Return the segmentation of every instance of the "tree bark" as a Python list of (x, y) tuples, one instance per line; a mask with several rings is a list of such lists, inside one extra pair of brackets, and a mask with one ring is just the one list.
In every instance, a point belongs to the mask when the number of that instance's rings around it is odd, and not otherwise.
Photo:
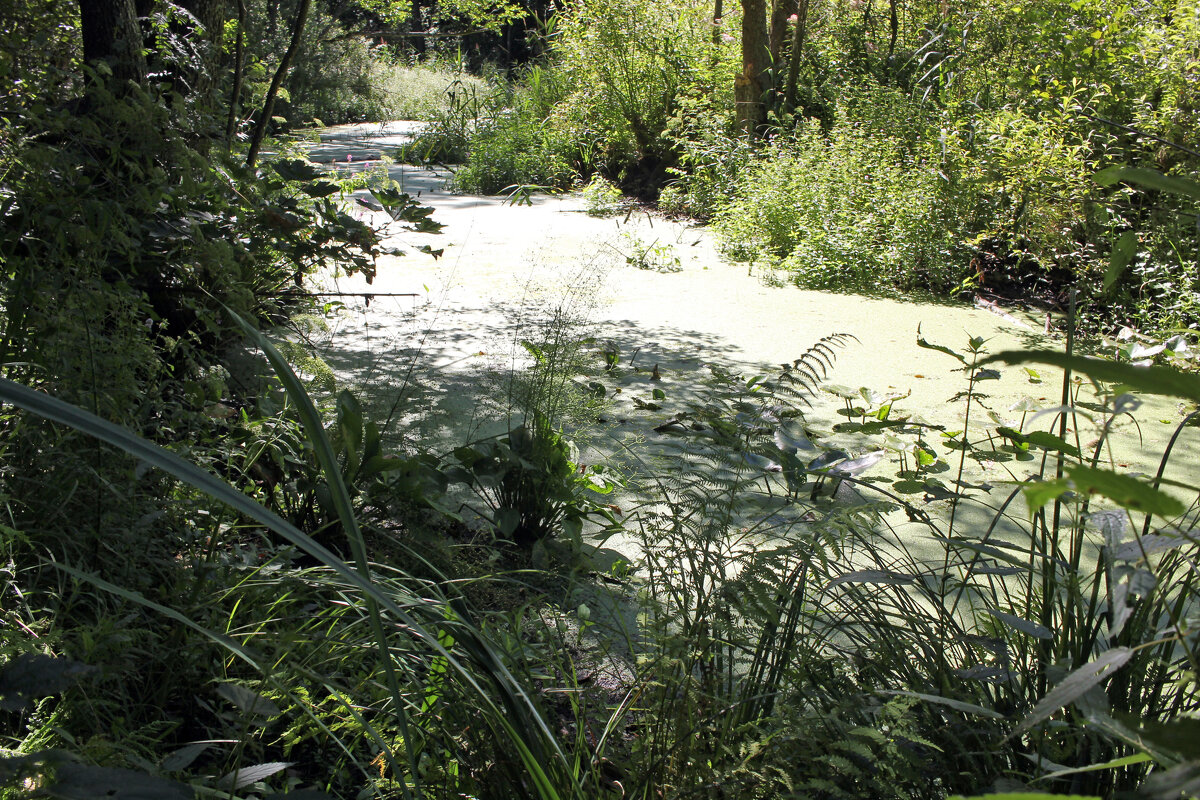
[(238, 24), (237, 36), (235, 46), (233, 85), (230, 98), (226, 132), (226, 148), (230, 150), (237, 129), (238, 111), (244, 79), (244, 39), (248, 13), (245, 0), (237, 0)]
[(894, 55), (898, 37), (899, 20), (898, 17), (898, 0), (889, 0), (890, 7), (889, 24), (889, 44), (887, 54), (887, 66), (889, 70), (892, 68), (892, 62)]
[(276, 70), (264, 101), (263, 108), (256, 122), (252, 135), (247, 160), (247, 166), (254, 167), (272, 115), (275, 101), (280, 87), (294, 57), (299, 48), (304, 28), (311, 5), (311, 0), (301, 0), (293, 28), (291, 42)]
[[(769, 36), (769, 46), (771, 57), (771, 64), (778, 69), (782, 64), (784, 43), (786, 39), (788, 19), (794, 14), (798, 14), (799, 0), (773, 0)], [(778, 79), (774, 84), (778, 86)]]
[(757, 136), (766, 120), (764, 98), (767, 88), (767, 71), (770, 56), (766, 17), (765, 0), (741, 0), (743, 13), (742, 28), (742, 45), (743, 69), (735, 78), (735, 98), (738, 126), (750, 137)]
[(797, 15), (797, 21), (793, 33), (784, 103), (785, 109), (790, 112), (794, 111), (796, 104), (799, 67), (807, 28), (807, 20), (809, 8), (809, 0), (799, 0)]
[(81, 33), (85, 63), (93, 65), (104, 63), (109, 67), (116, 79), (143, 82), (146, 77), (146, 61), (142, 46), (142, 34), (137, 22), (137, 17), (133, 0), (79, 0)]
[(223, 37), (226, 12), (226, 0), (180, 0), (180, 5), (195, 17), (203, 29), (201, 39), (204, 44), (203, 56), (203, 72), (211, 77), (219, 60), (220, 44)]

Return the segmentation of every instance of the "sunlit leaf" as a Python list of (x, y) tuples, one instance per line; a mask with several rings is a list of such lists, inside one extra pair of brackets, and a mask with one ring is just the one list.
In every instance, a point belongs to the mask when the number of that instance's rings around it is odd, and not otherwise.
[(292, 765), (292, 762), (269, 762), (248, 767), (235, 769), (221, 778), (218, 782), (219, 788), (237, 790), (273, 775)]
[(927, 340), (920, 336), (920, 325), (918, 325), (918, 330), (917, 345), (922, 348), (929, 349), (944, 353), (953, 357), (965, 365), (967, 363), (965, 357), (947, 347), (940, 345), (931, 344)]
[(1168, 367), (1156, 366), (1141, 367), (1099, 359), (1077, 356), (1070, 356), (1056, 351), (1038, 350), (1018, 350), (1001, 352), (985, 358), (980, 363), (993, 363), (998, 362), (1011, 364), (1042, 363), (1056, 366), (1089, 376), (1095, 380), (1119, 383), (1140, 391), (1178, 397), (1200, 402), (1200, 375), (1182, 372)]
[(1069, 465), (1066, 470), (1076, 491), (1101, 494), (1126, 508), (1167, 517), (1179, 516), (1185, 510), (1183, 503), (1136, 478), (1107, 470), (1080, 465)]
[(1137, 185), (1144, 188), (1200, 199), (1200, 183), (1186, 179), (1169, 176), (1155, 170), (1144, 168), (1113, 166), (1096, 173), (1092, 176), (1095, 182), (1104, 187), (1110, 187), (1121, 181)]

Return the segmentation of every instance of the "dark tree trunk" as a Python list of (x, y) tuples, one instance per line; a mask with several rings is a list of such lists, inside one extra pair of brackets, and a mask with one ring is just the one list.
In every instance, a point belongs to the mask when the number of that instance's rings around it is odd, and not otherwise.
[(257, 120), (252, 135), (246, 164), (252, 168), (255, 164), (271, 118), (276, 98), (280, 87), (294, 57), (299, 48), (304, 28), (311, 5), (311, 0), (301, 0), (299, 6), (293, 28), (291, 42), (276, 70), (264, 101), (263, 107)]
[(889, 22), (890, 30), (889, 43), (887, 57), (889, 68), (894, 55), (898, 37), (899, 22), (898, 15), (898, 0), (889, 0), (890, 4), (890, 11)]
[[(771, 58), (771, 63), (777, 71), (781, 69), (782, 65), (784, 43), (787, 37), (787, 29), (788, 19), (794, 14), (798, 14), (799, 0), (774, 0), (772, 8), (769, 37), (769, 46)], [(775, 86), (780, 85), (777, 79)]]
[(138, 25), (134, 0), (79, 0), (81, 32), (85, 62), (90, 65), (106, 64), (118, 80), (144, 81), (146, 76), (146, 62), (142, 47), (143, 43), (141, 30)]
[(230, 96), (226, 132), (226, 141), (227, 149), (232, 147), (232, 143), (237, 130), (238, 112), (244, 79), (244, 40), (248, 14), (245, 0), (237, 0), (238, 26), (235, 47), (233, 85)]
[(809, 7), (809, 0), (799, 0), (796, 25), (793, 32), (793, 39), (791, 48), (784, 104), (786, 109), (790, 112), (795, 110), (797, 95), (799, 67), (807, 28), (807, 22)]
[[(425, 25), (423, 19), (422, 5), (421, 0), (412, 0), (410, 13), (411, 17), (411, 27), (413, 32), (420, 34), (426, 31)], [(426, 52), (426, 42), (424, 36), (418, 35), (411, 38), (412, 45), (418, 58), (423, 58)]]
[(220, 44), (223, 36), (227, 7), (226, 0), (181, 0), (180, 5), (195, 17), (203, 29), (201, 36), (203, 42), (206, 46), (207, 52), (203, 53), (205, 60), (205, 71), (211, 75), (218, 60)]
[(767, 88), (767, 71), (770, 56), (766, 17), (765, 0), (741, 0), (743, 13), (742, 28), (742, 45), (743, 69), (735, 78), (735, 99), (738, 125), (749, 137), (757, 136), (766, 120), (764, 98)]

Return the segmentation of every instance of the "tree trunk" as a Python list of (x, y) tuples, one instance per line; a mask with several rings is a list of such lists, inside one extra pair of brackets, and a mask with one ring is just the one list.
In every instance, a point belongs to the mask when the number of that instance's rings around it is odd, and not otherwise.
[(238, 24), (237, 36), (235, 45), (233, 86), (230, 97), (226, 133), (226, 143), (227, 151), (232, 147), (232, 143), (237, 130), (238, 111), (244, 80), (244, 39), (248, 13), (245, 0), (237, 0)]
[(195, 91), (206, 91), (215, 74), (220, 58), (220, 44), (223, 37), (226, 8), (226, 0), (180, 0), (180, 6), (193, 15), (202, 28), (201, 37), (201, 64), (189, 75)]
[(85, 63), (93, 65), (105, 62), (116, 79), (143, 82), (146, 77), (146, 62), (142, 47), (142, 34), (137, 22), (137, 17), (133, 0), (79, 0), (81, 32)]
[(263, 108), (256, 122), (252, 135), (247, 160), (247, 166), (254, 167), (272, 115), (275, 101), (280, 87), (294, 57), (299, 48), (303, 32), (312, 0), (301, 0), (293, 28), (291, 42), (277, 68), (265, 98)]
[(802, 55), (804, 40), (806, 35), (809, 0), (799, 0), (796, 25), (794, 30), (790, 56), (784, 104), (787, 111), (791, 112), (795, 110), (796, 103), (799, 66)]
[(898, 17), (898, 0), (889, 0), (890, 5), (889, 28), (890, 26), (889, 44), (887, 54), (887, 66), (890, 71), (891, 69), (898, 37), (899, 20)]
[(743, 13), (742, 28), (742, 45), (743, 69), (735, 78), (735, 100), (739, 127), (750, 137), (758, 135), (766, 120), (764, 98), (767, 88), (767, 71), (770, 56), (766, 17), (765, 0), (741, 0)]
[[(773, 0), (769, 36), (769, 46), (771, 58), (771, 64), (778, 70), (782, 65), (784, 43), (786, 39), (788, 19), (794, 14), (798, 14), (799, 0)], [(778, 87), (778, 79), (774, 84)]]

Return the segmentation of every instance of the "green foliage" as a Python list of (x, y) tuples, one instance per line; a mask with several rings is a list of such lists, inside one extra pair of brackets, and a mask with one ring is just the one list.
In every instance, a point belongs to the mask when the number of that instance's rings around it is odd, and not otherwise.
[(667, 273), (673, 273), (682, 271), (681, 261), (670, 245), (665, 243), (660, 243), (657, 239), (650, 242), (645, 241), (635, 234), (627, 234), (625, 238), (627, 250), (624, 254), (626, 263), (638, 269)]
[[(400, 570), (374, 577), (343, 474), (345, 467), (322, 428), (316, 410), (278, 353), (260, 336), (257, 341), (277, 368), (310, 438), (338, 518), (356, 558), (352, 567), (300, 530), (196, 466), (89, 413), (10, 382), (1, 387), (6, 399), (35, 413), (79, 429), (118, 446), (237, 509), (321, 563), (321, 571), (295, 570), (285, 550), (271, 555), (279, 559), (273, 575), (252, 564), (248, 578), (222, 587), (222, 567), (212, 563), (204, 570), (211, 584), (198, 583), (183, 595), (196, 610), (208, 608), (211, 622), (221, 620), (216, 609), (232, 599), (233, 610), (265, 588), (277, 613), (301, 598), (316, 599), (326, 587), (348, 601), (322, 604), (330, 611), (312, 632), (349, 625), (344, 635), (294, 631), (278, 641), (255, 619), (245, 631), (235, 624), (236, 611), (230, 611), (225, 633), (170, 607), (64, 563), (56, 567), (79, 582), (174, 620), (225, 651), (233, 660), (224, 668), (232, 670), (237, 661), (250, 668), (284, 705), (234, 685), (221, 692), (245, 712), (231, 722), (268, 731), (268, 722), (287, 710), (311, 717), (313, 735), (323, 739), (332, 731), (303, 699), (315, 691), (335, 698), (357, 723), (338, 744), (345, 753), (369, 743), (381, 747), (388, 770), (408, 776), (402, 780), (418, 792), (426, 774), (419, 768), (427, 747), (445, 764), (440, 727), (451, 719), (453, 705), (434, 716), (428, 714), (442, 695), (454, 696), (460, 687), (492, 710), (498, 733), (509, 737), (539, 796), (560, 797), (548, 775), (567, 765), (523, 689), (513, 683), (495, 651), (483, 635), (444, 599), (438, 604), (427, 600), (434, 586), (418, 586)], [(338, 689), (335, 675), (352, 676), (364, 668), (382, 673), (380, 683), (363, 674), (367, 686), (383, 687), (383, 695), (362, 696), (352, 684)], [(331, 645), (341, 667), (315, 676), (304, 663)], [(343, 399), (342, 439), (353, 438), (354, 403)], [(263, 767), (236, 767), (261, 781), (280, 770)], [(404, 626), (406, 644), (384, 633), (384, 615), (390, 625)], [(296, 660), (284, 664), (270, 653), (276, 646)], [(393, 658), (392, 650), (420, 656), (417, 662)], [(310, 687), (308, 695), (291, 690), (297, 680)], [(361, 643), (343, 652), (343, 635)], [(370, 632), (350, 634), (366, 618)], [(497, 765), (491, 779), (498, 779), (508, 767)], [(478, 774), (468, 769), (462, 780), (474, 782)], [(421, 706), (422, 713), (410, 717), (407, 708)], [(347, 690), (360, 695), (352, 705), (346, 696)], [(467, 727), (478, 724), (478, 705)], [(367, 758), (360, 757), (357, 768), (365, 771)], [(288, 738), (291, 748), (298, 742), (294, 731)], [(4, 677), (13, 681), (11, 664)], [(250, 722), (256, 712), (262, 720)]]
[(635, 171), (662, 168), (656, 164), (669, 160), (669, 145), (663, 137), (683, 91), (698, 79), (698, 67), (707, 62), (708, 6), (688, 1), (648, 4), (622, 0), (591, 0), (576, 6), (560, 20), (556, 41), (554, 67), (561, 70), (572, 89), (555, 119), (579, 145), (596, 148), (591, 161), (616, 177), (625, 169), (623, 184), (643, 179)]
[(470, 444), (455, 450), (453, 454), (460, 468), (451, 473), (470, 487), (486, 505), (486, 515), (500, 536), (526, 549), (561, 532), (574, 542), (579, 540), (583, 521), (591, 514), (599, 512), (601, 506), (588, 494), (612, 492), (612, 487), (601, 475), (602, 469), (577, 466), (571, 459), (569, 445), (544, 417), (536, 416), (503, 436)]
[(455, 175), (455, 185), (465, 191), (487, 194), (497, 194), (516, 185), (533, 185), (554, 189), (568, 188), (575, 180), (576, 174), (571, 165), (571, 148), (534, 120), (517, 117), (503, 118), (484, 125), (471, 139), (469, 160)]
[(615, 215), (622, 210), (623, 200), (621, 193), (611, 182), (599, 175), (594, 175), (582, 191), (584, 198), (588, 205), (587, 213), (591, 216), (604, 217)]
[[(784, 267), (798, 284), (818, 288), (881, 290), (887, 287), (945, 289), (958, 284), (965, 273), (964, 252), (959, 244), (957, 208), (943, 177), (930, 162), (931, 152), (912, 151), (904, 140), (878, 135), (867, 122), (840, 117), (828, 135), (812, 124), (778, 140), (741, 172), (726, 204), (717, 212), (715, 226), (727, 253), (743, 261), (764, 261)], [(872, 96), (885, 103), (888, 93), (882, 89)]]

